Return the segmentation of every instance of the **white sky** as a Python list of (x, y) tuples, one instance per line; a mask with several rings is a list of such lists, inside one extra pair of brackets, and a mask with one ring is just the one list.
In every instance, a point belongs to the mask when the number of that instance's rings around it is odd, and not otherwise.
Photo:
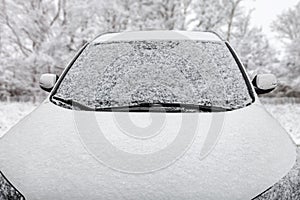
[(248, 6), (255, 9), (252, 14), (252, 24), (256, 26), (262, 27), (265, 34), (267, 34), (271, 41), (275, 46), (277, 46), (276, 41), (276, 36), (272, 31), (270, 27), (272, 21), (276, 20), (276, 17), (284, 11), (291, 7), (292, 7), (297, 4), (300, 0), (256, 0), (252, 1), (251, 0), (247, 1), (252, 3), (247, 3), (247, 7)]

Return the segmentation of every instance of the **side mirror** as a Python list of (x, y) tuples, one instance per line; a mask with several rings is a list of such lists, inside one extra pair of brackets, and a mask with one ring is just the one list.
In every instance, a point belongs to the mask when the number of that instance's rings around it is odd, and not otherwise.
[(277, 84), (277, 78), (272, 74), (258, 74), (260, 75), (256, 75), (252, 81), (253, 86), (254, 85), (256, 93), (259, 94), (265, 94), (270, 92), (276, 88)]
[(45, 91), (50, 92), (54, 86), (57, 80), (58, 80), (58, 76), (54, 74), (42, 74), (40, 78), (39, 84), (42, 90), (43, 89)]

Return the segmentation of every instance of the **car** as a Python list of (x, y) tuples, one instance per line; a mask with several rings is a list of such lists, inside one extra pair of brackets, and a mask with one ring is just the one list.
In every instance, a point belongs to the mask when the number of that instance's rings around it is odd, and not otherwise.
[(54, 74), (42, 74), (40, 81), (40, 87), (50, 93), (45, 101), (4, 135), (0, 140), (0, 168), (2, 179), (0, 194), (5, 199), (45, 200), (50, 199), (103, 199), (108, 200), (129, 199), (133, 200), (138, 199), (150, 200), (155, 199), (220, 199), (224, 200), (241, 199), (254, 199), (277, 182), (288, 173), (295, 163), (296, 157), (296, 147), (290, 136), (266, 110), (257, 96), (272, 91), (277, 85), (276, 77), (271, 74), (258, 74), (251, 82), (241, 61), (230, 44), (213, 32), (183, 31), (127, 31), (123, 32), (102, 34), (86, 44), (81, 48), (59, 77)]

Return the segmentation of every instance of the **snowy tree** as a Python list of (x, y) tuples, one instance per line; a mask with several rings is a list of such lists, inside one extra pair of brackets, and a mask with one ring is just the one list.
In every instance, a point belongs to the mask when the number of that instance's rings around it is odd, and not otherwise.
[(192, 1), (191, 6), (192, 7), (191, 11), (191, 15), (187, 22), (187, 26), (192, 27), (191, 29), (205, 31), (215, 31), (219, 32), (222, 26), (224, 26), (226, 21), (226, 12), (224, 8), (224, 4), (220, 1), (214, 1), (200, 0), (198, 1)]
[(224, 5), (228, 5), (225, 10), (226, 10), (227, 14), (226, 12), (227, 17), (228, 15), (227, 19), (226, 36), (226, 40), (230, 42), (232, 30), (235, 18), (241, 14), (240, 4), (241, 4), (243, 0), (225, 0), (225, 1)]
[[(0, 70), (1, 74), (0, 83), (0, 91), (9, 91), (10, 95), (15, 96), (22, 95), (39, 96), (43, 94), (38, 88), (38, 78), (41, 73), (49, 72), (59, 74), (67, 62), (82, 45), (93, 38), (98, 34), (110, 31), (116, 32), (125, 30), (172, 29), (215, 31), (231, 42), (241, 56), (243, 61), (250, 71), (254, 71), (258, 69), (267, 69), (271, 62), (276, 62), (271, 59), (272, 51), (266, 37), (262, 34), (260, 29), (251, 27), (249, 22), (251, 17), (247, 9), (243, 7), (243, 3), (250, 0), (219, 0), (215, 1), (201, 0), (158, 0), (154, 1), (148, 0), (113, 0), (109, 1), (101, 0), (80, 0), (76, 1), (58, 0), (0, 0)], [(290, 46), (291, 55), (299, 47), (293, 38), (294, 47)], [(7, 82), (8, 78), (12, 80)]]
[(273, 30), (277, 33), (278, 37), (285, 47), (285, 55), (282, 61), (282, 66), (285, 66), (286, 69), (283, 70), (288, 73), (284, 74), (290, 81), (288, 82), (293, 86), (297, 86), (299, 91), (300, 77), (299, 78), (300, 70), (300, 20), (299, 22), (300, 14), (300, 1), (296, 6), (287, 10), (277, 17), (277, 20), (274, 21), (272, 26)]
[(300, 38), (300, 20), (299, 22), (300, 14), (300, 2), (293, 8), (291, 8), (279, 15), (275, 21), (274, 21), (272, 26), (274, 31), (276, 31), (281, 38), (287, 40), (288, 42)]
[[(97, 26), (94, 22), (98, 20), (96, 13), (98, 7), (95, 7), (96, 2), (91, 1), (81, 2), (66, 2), (66, 0), (58, 0), (54, 1), (46, 0), (45, 1), (33, 0), (23, 1), (19, 0), (11, 1), (1, 0), (1, 8), (2, 12), (0, 16), (0, 23), (4, 30), (1, 34), (1, 39), (7, 42), (1, 44), (0, 55), (4, 62), (0, 63), (3, 67), (12, 72), (14, 78), (10, 85), (17, 90), (29, 91), (28, 95), (35, 97), (35, 94), (39, 93), (38, 84), (38, 79), (41, 73), (48, 72), (60, 73), (66, 62), (74, 52), (88, 40), (95, 36), (98, 33), (101, 26)], [(25, 83), (19, 84), (17, 80), (26, 80)], [(15, 93), (11, 91), (11, 96)]]
[(263, 33), (261, 28), (251, 26), (251, 11), (245, 14), (242, 14), (237, 18), (235, 23), (232, 24), (231, 33), (232, 40), (231, 42), (239, 54), (241, 58), (244, 65), (247, 69), (250, 74), (253, 75), (260, 73), (270, 73), (273, 69), (274, 63), (278, 63), (278, 59), (276, 58), (278, 53), (270, 44), (267, 37)]
[(243, 8), (243, 3), (247, 1), (253, 1), (251, 0), (220, 0), (214, 1), (200, 0), (196, 1), (197, 0), (190, 2), (190, 16), (187, 22), (187, 26), (194, 30), (209, 31), (214, 31), (218, 33), (225, 39), (229, 41), (233, 38), (232, 33), (233, 33), (237, 23), (245, 23), (239, 20), (244, 20), (242, 16), (249, 12), (244, 6)]
[(188, 14), (188, 8), (190, 4), (191, 0), (156, 0), (158, 1), (144, 0), (137, 1), (133, 0), (127, 0), (123, 1), (119, 0), (115, 0), (104, 4), (104, 17), (106, 21), (103, 22), (109, 27), (108, 29), (113, 31), (128, 30), (135, 30), (158, 29), (166, 29), (168, 30), (185, 28), (185, 21)]

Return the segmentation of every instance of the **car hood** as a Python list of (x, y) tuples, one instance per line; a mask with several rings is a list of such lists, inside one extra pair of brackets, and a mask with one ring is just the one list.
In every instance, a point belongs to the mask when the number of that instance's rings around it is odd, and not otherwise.
[(43, 199), (155, 199), (251, 199), (271, 186), (288, 173), (294, 164), (296, 157), (296, 148), (292, 140), (279, 124), (271, 117), (261, 105), (256, 103), (244, 108), (229, 112), (207, 113), (150, 113), (134, 112), (126, 113), (74, 111), (59, 107), (46, 101), (10, 130), (4, 137), (0, 138), (0, 169), (12, 183), (28, 200)]

